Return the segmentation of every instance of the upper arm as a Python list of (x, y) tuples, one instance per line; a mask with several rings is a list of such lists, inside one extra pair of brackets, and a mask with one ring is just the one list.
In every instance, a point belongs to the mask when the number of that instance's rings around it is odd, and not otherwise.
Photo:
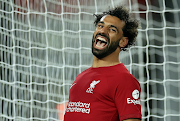
[(139, 118), (140, 120), (142, 116), (141, 113), (140, 96), (140, 94), (141, 90), (138, 82), (133, 76), (129, 75), (123, 75), (123, 82), (117, 86), (115, 96), (115, 101), (116, 107), (118, 110), (119, 115), (119, 119), (126, 121), (140, 121)]

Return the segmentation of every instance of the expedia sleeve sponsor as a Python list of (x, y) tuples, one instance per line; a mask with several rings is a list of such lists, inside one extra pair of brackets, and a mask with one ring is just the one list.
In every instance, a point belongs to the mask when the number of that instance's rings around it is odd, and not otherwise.
[(140, 104), (140, 99), (138, 99), (140, 94), (139, 93), (139, 92), (136, 88), (132, 93), (133, 100), (132, 98), (127, 98), (127, 104), (133, 104), (131, 103), (135, 104), (133, 105)]
[(129, 104), (133, 103), (134, 105), (139, 104), (140, 104), (140, 99), (138, 100), (133, 99), (129, 98), (127, 98), (127, 103)]
[(78, 101), (80, 102), (69, 102), (66, 109), (66, 112), (78, 112), (85, 113), (89, 114), (90, 112), (90, 103), (85, 103)]

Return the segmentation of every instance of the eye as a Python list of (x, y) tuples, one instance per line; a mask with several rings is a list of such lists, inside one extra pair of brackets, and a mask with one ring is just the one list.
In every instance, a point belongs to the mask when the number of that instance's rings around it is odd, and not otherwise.
[(103, 28), (103, 25), (97, 25), (98, 28)]
[(116, 32), (116, 30), (112, 28), (110, 28), (110, 31), (115, 32)]

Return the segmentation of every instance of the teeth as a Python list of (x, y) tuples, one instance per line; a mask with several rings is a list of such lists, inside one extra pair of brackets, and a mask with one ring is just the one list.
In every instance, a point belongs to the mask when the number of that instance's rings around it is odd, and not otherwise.
[(96, 39), (100, 39), (98, 40), (102, 41), (106, 42), (107, 41), (103, 38), (99, 37)]

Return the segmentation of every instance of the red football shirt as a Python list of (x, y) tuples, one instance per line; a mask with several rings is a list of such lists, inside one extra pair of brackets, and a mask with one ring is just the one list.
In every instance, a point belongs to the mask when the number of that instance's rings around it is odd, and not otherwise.
[(73, 83), (70, 89), (69, 100), (66, 110), (64, 118), (64, 121), (121, 121), (130, 118), (137, 118), (141, 119), (142, 115), (141, 116), (140, 94), (141, 91), (139, 83), (129, 72), (126, 68), (122, 63), (121, 63), (114, 66), (106, 67), (93, 68), (91, 67), (83, 72), (77, 76), (76, 80)]

